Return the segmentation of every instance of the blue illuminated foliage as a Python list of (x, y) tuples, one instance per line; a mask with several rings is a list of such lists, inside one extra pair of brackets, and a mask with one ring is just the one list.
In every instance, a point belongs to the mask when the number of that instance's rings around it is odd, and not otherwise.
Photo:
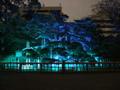
[[(82, 71), (83, 68), (86, 67), (86, 64), (82, 65), (77, 62), (83, 62), (87, 63), (92, 62), (101, 62), (110, 61), (103, 58), (109, 57), (113, 58), (113, 56), (115, 57), (119, 57), (119, 53), (115, 53), (120, 51), (119, 44), (120, 39), (119, 41), (120, 36), (119, 34), (115, 37), (113, 36), (107, 37), (102, 40), (102, 38), (96, 28), (97, 28), (97, 24), (91, 19), (93, 18), (85, 18), (71, 22), (66, 22), (68, 16), (64, 14), (59, 10), (50, 10), (50, 12), (46, 14), (44, 13), (32, 10), (32, 8), (40, 8), (43, 6), (37, 1), (39, 0), (32, 0), (27, 6), (30, 10), (26, 11), (26, 15), (21, 17), (18, 12), (14, 17), (14, 14), (19, 7), (21, 7), (19, 0), (16, 3), (12, 4), (11, 0), (3, 0), (0, 2), (0, 8), (3, 10), (0, 10), (0, 59), (4, 62), (18, 62), (29, 63), (34, 62), (37, 64), (23, 64), (21, 67), (20, 64), (11, 64), (5, 65), (5, 69), (17, 69), (21, 68), (21, 70), (29, 71), (32, 70), (36, 71), (42, 68), (43, 71), (51, 71), (56, 72), (60, 71), (64, 68), (67, 70), (75, 70), (77, 67), (77, 71)], [(94, 66), (98, 67), (98, 64), (93, 64), (95, 65), (90, 65), (90, 67)], [(48, 63), (43, 65), (39, 63)], [(4, 6), (6, 10), (5, 9), (1, 7), (2, 5)], [(119, 26), (115, 28), (119, 30)], [(72, 64), (72, 63), (76, 63), (77, 64)], [(69, 64), (66, 63), (68, 62)]]
[[(95, 60), (97, 59), (89, 53), (86, 52), (91, 52), (93, 51), (92, 47), (95, 46), (91, 43), (94, 41), (93, 33), (94, 35), (93, 31), (95, 31), (96, 26), (94, 22), (89, 18), (81, 19), (83, 20), (78, 20), (74, 22), (62, 22), (54, 18), (58, 13), (53, 12), (54, 15), (35, 14), (32, 14), (32, 18), (24, 22), (19, 16), (19, 22), (17, 18), (14, 19), (14, 23), (16, 26), (17, 27), (13, 26), (11, 27), (14, 28), (14, 31), (22, 33), (22, 35), (17, 35), (20, 37), (16, 38), (16, 37), (13, 39), (17, 41), (14, 41), (20, 43), (21, 47), (16, 46), (16, 49), (13, 51), (22, 50), (22, 55), (20, 53), (16, 52), (16, 56), (20, 58), (23, 56), (24, 57), (26, 58), (25, 61), (29, 60), (31, 62), (35, 61), (36, 62), (52, 62), (60, 62), (64, 61), (69, 62), (79, 62), (83, 59), (90, 57)], [(21, 40), (21, 36), (23, 40), (28, 41), (29, 41), (31, 45), (30, 48), (25, 48), (25, 41), (23, 46), (20, 41)], [(90, 61), (88, 58), (88, 62)], [(61, 16), (59, 19), (62, 18)], [(16, 34), (15, 32), (14, 35)], [(35, 59), (37, 60), (32, 60)], [(98, 59), (97, 61), (99, 62)], [(29, 66), (24, 66), (27, 67)], [(19, 24), (16, 24), (17, 23)], [(21, 49), (22, 48), (24, 49)]]

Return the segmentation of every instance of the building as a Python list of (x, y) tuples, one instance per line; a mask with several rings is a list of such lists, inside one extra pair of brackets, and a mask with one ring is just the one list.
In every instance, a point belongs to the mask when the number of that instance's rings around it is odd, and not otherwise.
[(120, 32), (116, 30), (114, 30), (118, 27), (119, 29), (120, 26), (118, 25), (113, 24), (113, 20), (108, 18), (109, 17), (107, 17), (103, 15), (104, 16), (100, 15), (95, 15), (91, 16), (92, 20), (97, 24), (97, 28), (102, 31), (99, 32), (101, 33), (105, 36), (110, 36), (111, 35), (115, 36), (119, 34)]
[(39, 14), (52, 15), (56, 20), (61, 22), (62, 21), (67, 18), (69, 17), (62, 12), (62, 7), (61, 6), (51, 7), (46, 7), (43, 3), (43, 5), (37, 0), (29, 0), (29, 5), (25, 5), (21, 8), (20, 8), (19, 12), (20, 11), (21, 16), (25, 17), (25, 18), (30, 16), (30, 14), (27, 14), (31, 12), (35, 14), (35, 13)]

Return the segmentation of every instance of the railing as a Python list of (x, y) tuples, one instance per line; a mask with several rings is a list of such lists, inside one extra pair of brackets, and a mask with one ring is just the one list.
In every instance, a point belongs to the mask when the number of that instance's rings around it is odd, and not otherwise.
[(111, 71), (116, 72), (120, 71), (120, 62), (103, 62), (95, 63), (97, 62), (85, 63), (81, 62), (75, 63), (64, 63), (66, 62), (60, 63), (23, 63), (12, 62), (8, 63), (0, 63), (0, 71), (10, 71), (25, 72), (107, 72)]

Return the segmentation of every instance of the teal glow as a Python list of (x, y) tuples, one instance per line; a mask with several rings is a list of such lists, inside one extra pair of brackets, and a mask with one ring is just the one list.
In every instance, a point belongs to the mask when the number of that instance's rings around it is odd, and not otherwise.
[(100, 58), (96, 56), (97, 57), (94, 57), (97, 62), (100, 62)]
[[(20, 67), (20, 64), (12, 64), (8, 63), (10, 64), (5, 64), (5, 69), (9, 70), (7, 69), (14, 70), (20, 70), (21, 67), (21, 71), (38, 71), (42, 70), (44, 72), (61, 72), (63, 69), (69, 71), (74, 71), (72, 72), (77, 71), (84, 71), (88, 69), (89, 68), (94, 70), (94, 68), (98, 68), (98, 69), (102, 67), (102, 68), (107, 67), (107, 65), (99, 64), (88, 64), (90, 63), (86, 64), (88, 63), (74, 64), (70, 63), (68, 64), (64, 64), (60, 63), (62, 64), (57, 63), (51, 64), (47, 63), (49, 64), (36, 64), (38, 63), (32, 64), (22, 64)], [(66, 66), (63, 66), (64, 65)]]
[(55, 58), (53, 59), (59, 59), (59, 56), (57, 55), (53, 57)]
[(62, 70), (62, 64), (52, 64), (52, 70), (53, 72), (57, 72), (61, 70)]
[(54, 55), (54, 57), (53, 58), (57, 60), (62, 61), (63, 58), (59, 55)]
[(33, 65), (28, 64), (26, 65), (22, 65), (22, 70), (29, 70), (34, 69)]
[(5, 64), (5, 69), (16, 69), (14, 70), (19, 69), (20, 65), (18, 64)]
[(22, 52), (20, 51), (16, 51), (16, 57), (22, 57)]
[(85, 69), (83, 67), (85, 66), (81, 64), (65, 64), (65, 69), (67, 70), (74, 71), (78, 70), (76, 71), (81, 71)]

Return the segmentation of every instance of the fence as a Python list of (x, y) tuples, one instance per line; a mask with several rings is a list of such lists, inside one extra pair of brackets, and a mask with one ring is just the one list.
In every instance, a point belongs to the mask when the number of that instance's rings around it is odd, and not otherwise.
[(116, 72), (120, 71), (120, 62), (103, 62), (105, 63), (101, 62), (97, 63), (96, 62), (86, 63), (81, 62), (75, 63), (64, 63), (66, 62), (60, 63), (19, 63), (12, 62), (8, 63), (0, 63), (0, 71), (10, 71), (25, 72), (100, 72), (98, 71), (103, 72), (111, 71)]

